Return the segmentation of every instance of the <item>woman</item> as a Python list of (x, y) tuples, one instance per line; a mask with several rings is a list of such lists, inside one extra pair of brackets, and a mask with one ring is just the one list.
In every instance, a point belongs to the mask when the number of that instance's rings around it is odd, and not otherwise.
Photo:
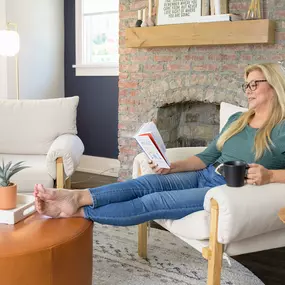
[(245, 83), (242, 87), (248, 98), (249, 110), (244, 113), (237, 113), (231, 116), (222, 131), (202, 153), (177, 162), (172, 163), (170, 169), (159, 169), (150, 162), (150, 166), (155, 170), (156, 175), (146, 175), (132, 180), (84, 190), (64, 190), (46, 189), (41, 185), (35, 185), (36, 208), (39, 213), (55, 217), (69, 217), (73, 216), (82, 217), (101, 223), (124, 226), (133, 225), (156, 219), (179, 219), (189, 214), (203, 209), (203, 203), (206, 192), (211, 188), (225, 183), (224, 177), (215, 172), (215, 167), (221, 163), (231, 160), (245, 160), (249, 165), (247, 180), (248, 184), (260, 185), (277, 182), (285, 182), (285, 75), (279, 64), (255, 64), (247, 67), (245, 71)]

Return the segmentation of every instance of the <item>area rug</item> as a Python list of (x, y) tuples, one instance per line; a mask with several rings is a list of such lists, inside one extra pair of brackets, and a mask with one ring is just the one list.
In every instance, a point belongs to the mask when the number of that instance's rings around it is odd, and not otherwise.
[[(205, 285), (207, 282), (207, 261), (202, 257), (200, 253), (167, 231), (151, 228), (148, 240), (148, 261), (137, 256), (137, 227), (118, 227), (96, 224), (94, 224), (94, 232), (93, 237), (94, 242), (93, 265), (93, 285), (168, 285), (172, 284), (187, 285)], [(231, 268), (225, 260), (223, 265), (221, 285), (265, 285), (256, 276), (243, 266), (231, 258)]]

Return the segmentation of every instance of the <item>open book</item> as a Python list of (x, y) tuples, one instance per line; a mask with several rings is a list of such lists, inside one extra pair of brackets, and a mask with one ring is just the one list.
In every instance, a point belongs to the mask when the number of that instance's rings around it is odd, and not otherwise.
[(149, 122), (143, 124), (138, 131), (134, 136), (134, 137), (142, 149), (148, 157), (149, 159), (153, 161), (153, 163), (158, 165), (159, 168), (165, 168), (169, 169), (170, 167), (170, 163), (166, 157), (165, 152), (166, 154), (166, 148), (163, 141), (161, 136), (156, 126), (153, 122)]

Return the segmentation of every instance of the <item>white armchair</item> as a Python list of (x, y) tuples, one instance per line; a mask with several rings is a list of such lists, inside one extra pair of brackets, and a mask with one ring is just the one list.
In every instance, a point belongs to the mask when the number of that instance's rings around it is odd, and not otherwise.
[(47, 187), (70, 187), (70, 178), (79, 164), (80, 158), (84, 150), (84, 146), (77, 134), (76, 120), (79, 97), (66, 98), (35, 100), (0, 100), (0, 160), (17, 162), (22, 160), (31, 167), (21, 171), (13, 176), (13, 180), (18, 186), (19, 192), (32, 192), (35, 183), (39, 183), (43, 184)]
[[(205, 258), (208, 259), (208, 285), (216, 285), (220, 284), (220, 278), (223, 252), (231, 256), (275, 248), (281, 247), (285, 246), (285, 226), (279, 218), (278, 213), (285, 203), (285, 184), (278, 183), (261, 186), (246, 185), (238, 188), (232, 188), (224, 185), (213, 188), (206, 194), (204, 201), (204, 210), (196, 212), (178, 220), (156, 220), (156, 222), (187, 243), (202, 253)], [(167, 150), (167, 157), (172, 161), (179, 160), (201, 152), (205, 148), (197, 147), (189, 147), (187, 148), (175, 148)], [(148, 158), (142, 153), (136, 156), (133, 166), (133, 178), (152, 172), (148, 165)], [(139, 225), (138, 246), (138, 252), (141, 257), (146, 258), (147, 254), (147, 223)], [(243, 109), (230, 104), (222, 103), (220, 114), (220, 130), (230, 115)]]

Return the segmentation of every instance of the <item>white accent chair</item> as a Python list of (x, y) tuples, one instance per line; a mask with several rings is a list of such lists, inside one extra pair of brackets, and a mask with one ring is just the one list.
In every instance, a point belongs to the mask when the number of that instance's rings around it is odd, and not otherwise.
[[(202, 253), (205, 258), (208, 259), (208, 285), (220, 285), (220, 279), (223, 254), (231, 256), (276, 248), (285, 246), (285, 226), (279, 218), (278, 213), (285, 203), (285, 184), (279, 183), (260, 186), (247, 185), (237, 188), (232, 188), (225, 185), (215, 187), (208, 191), (204, 200), (204, 210), (197, 212), (191, 214), (178, 220), (156, 220), (157, 223)], [(186, 147), (184, 148), (175, 148), (167, 150), (167, 157), (172, 161), (180, 160), (198, 153), (202, 151), (205, 147)], [(147, 157), (142, 153), (135, 157), (133, 165), (133, 178), (154, 172), (149, 168)], [(138, 242), (138, 253), (142, 258), (147, 258), (147, 223), (139, 225)], [(239, 111), (245, 111), (246, 109), (226, 103), (221, 103), (220, 116), (220, 131), (229, 117), (229, 116)]]
[(57, 188), (70, 187), (70, 178), (79, 164), (80, 158), (84, 150), (84, 146), (77, 134), (76, 120), (79, 97), (33, 100), (0, 100), (0, 163), (3, 158), (5, 162), (11, 161), (13, 162), (24, 161), (30, 168), (25, 169), (14, 175), (11, 180), (18, 185), (18, 192), (33, 192), (35, 183), (40, 183), (48, 187), (55, 187), (55, 180)]

